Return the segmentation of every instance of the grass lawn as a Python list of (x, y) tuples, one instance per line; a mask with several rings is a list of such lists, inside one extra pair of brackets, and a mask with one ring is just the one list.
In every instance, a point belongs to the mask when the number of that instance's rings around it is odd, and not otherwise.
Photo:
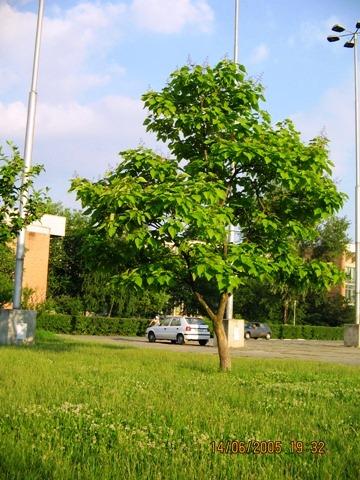
[(299, 361), (234, 359), (232, 374), (219, 373), (217, 356), (175, 353), (106, 345), (74, 343), (43, 334), (35, 347), (0, 347), (0, 480), (63, 479), (88, 479), (215, 479), (269, 480), (274, 479), (348, 479), (360, 479), (360, 368)]

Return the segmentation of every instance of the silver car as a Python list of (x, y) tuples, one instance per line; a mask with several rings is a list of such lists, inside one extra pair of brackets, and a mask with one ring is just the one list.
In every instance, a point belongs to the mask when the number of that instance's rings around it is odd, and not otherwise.
[(162, 318), (161, 318), (158, 325), (153, 325), (147, 328), (146, 333), (149, 342), (154, 342), (157, 340), (170, 340), (172, 343), (183, 344), (188, 341), (198, 341), (199, 344), (205, 346), (208, 342), (210, 338), (210, 332), (207, 324), (201, 319), (196, 317), (180, 316), (167, 316)]
[(264, 338), (268, 340), (272, 339), (271, 338), (271, 334), (272, 334), (270, 327), (266, 324), (264, 323), (255, 322), (251, 323), (246, 323), (244, 329), (244, 333), (245, 339), (246, 339), (255, 338), (253, 339)]

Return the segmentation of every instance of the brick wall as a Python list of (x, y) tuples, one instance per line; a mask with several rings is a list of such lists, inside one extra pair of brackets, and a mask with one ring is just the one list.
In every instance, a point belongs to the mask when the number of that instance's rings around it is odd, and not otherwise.
[(26, 233), (26, 252), (24, 262), (23, 287), (29, 288), (34, 291), (30, 298), (31, 303), (37, 304), (45, 301), (47, 288), (48, 266), (49, 253), (50, 237), (49, 233), (43, 233), (28, 231)]

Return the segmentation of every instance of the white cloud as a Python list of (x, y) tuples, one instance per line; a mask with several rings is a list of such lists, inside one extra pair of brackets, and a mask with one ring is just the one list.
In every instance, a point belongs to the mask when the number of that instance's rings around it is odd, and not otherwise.
[(18, 139), (25, 131), (27, 108), (22, 102), (16, 101), (18, 102), (13, 102), (7, 105), (0, 102), (0, 130), (1, 140), (5, 139), (10, 140), (14, 139)]
[(0, 16), (1, 20), (0, 37), (0, 59), (1, 63), (7, 66), (10, 70), (14, 70), (14, 66), (22, 66), (27, 59), (31, 51), (30, 42), (30, 37), (33, 44), (34, 38), (36, 16), (29, 12), (20, 12), (12, 8), (7, 4), (0, 4)]
[(308, 140), (322, 133), (330, 140), (330, 157), (335, 164), (335, 175), (342, 178), (347, 175), (353, 170), (352, 157), (352, 153), (354, 149), (354, 100), (353, 85), (346, 84), (339, 87), (327, 90), (317, 104), (310, 111), (304, 112), (299, 112), (291, 116), (297, 127), (302, 133), (305, 139)]
[(58, 139), (65, 138), (70, 139), (75, 137), (83, 139), (89, 137), (96, 139), (100, 142), (105, 141), (109, 138), (113, 138), (120, 144), (128, 143), (133, 145), (138, 143), (145, 131), (142, 125), (145, 115), (142, 106), (142, 102), (125, 96), (107, 96), (94, 103), (83, 105), (75, 102), (71, 103), (55, 105), (40, 104), (38, 113), (39, 123), (39, 133), (41, 137)]
[[(39, 179), (39, 184), (50, 186), (50, 194), (55, 200), (62, 201), (67, 205), (76, 206), (67, 193), (71, 179), (76, 173), (87, 178), (97, 178), (110, 166), (114, 166), (119, 160), (117, 152), (144, 144), (156, 148), (157, 143), (153, 135), (148, 134), (142, 124), (145, 117), (145, 112), (141, 101), (126, 96), (107, 96), (90, 104), (82, 104), (78, 102), (72, 102), (57, 104), (48, 104), (39, 102), (37, 110), (33, 163), (40, 163), (45, 165), (45, 171)], [(8, 105), (0, 104), (0, 130), (3, 144), (5, 139), (11, 139), (19, 146), (22, 152), (25, 130), (26, 116), (27, 110), (26, 105), (20, 102), (14, 102)]]
[[(123, 149), (132, 148), (143, 142), (152, 147), (158, 148), (154, 137), (146, 132), (142, 124), (145, 117), (142, 102), (129, 97), (111, 94), (118, 78), (124, 75), (125, 69), (117, 61), (118, 56), (114, 50), (127, 30), (133, 26), (135, 19), (139, 28), (163, 34), (177, 33), (189, 26), (201, 31), (211, 29), (213, 13), (206, 0), (135, 0), (128, 4), (116, 0), (107, 2), (82, 2), (71, 8), (55, 6), (46, 7), (40, 56), (39, 91), (36, 120), (33, 162), (45, 164), (46, 173), (41, 175), (40, 181), (49, 186), (51, 195), (55, 194), (54, 198), (69, 204), (66, 192), (69, 186), (69, 180), (76, 170), (80, 175), (92, 178), (103, 173), (108, 166), (117, 162), (117, 152)], [(0, 144), (8, 139), (13, 140), (22, 150), (25, 132), (27, 109), (27, 97), (30, 85), (37, 13), (15, 9), (20, 3), (0, 0)]]
[[(61, 9), (58, 5), (45, 10), (40, 58), (39, 90), (43, 99), (47, 101), (51, 99), (69, 101), (95, 87), (104, 86), (113, 82), (124, 73), (124, 68), (118, 64), (107, 65), (107, 53), (118, 44), (131, 22), (135, 22), (139, 27), (153, 32), (170, 34), (179, 32), (187, 26), (203, 31), (210, 29), (213, 19), (213, 12), (206, 0), (134, 0), (130, 5), (120, 2), (84, 2), (67, 9)], [(25, 98), (29, 89), (35, 36), (37, 13), (21, 11), (0, 0), (0, 93), (3, 99), (5, 94)]]
[(214, 17), (213, 11), (206, 0), (134, 0), (131, 6), (131, 10), (139, 27), (152, 32), (166, 34), (179, 32), (189, 25), (194, 27), (203, 32), (210, 31)]
[[(77, 102), (70, 102), (57, 104), (40, 102), (37, 107), (36, 136), (39, 141), (51, 140), (56, 141), (72, 141), (75, 137), (82, 140), (89, 137), (100, 142), (112, 137), (118, 144), (119, 148), (129, 147), (138, 144), (141, 139), (148, 136), (142, 124), (145, 117), (145, 113), (142, 102), (125, 96), (105, 96), (97, 102), (85, 104)], [(20, 138), (25, 130), (27, 109), (26, 105), (20, 102), (14, 102), (6, 105), (0, 103), (0, 132), (7, 138)]]
[(257, 64), (262, 62), (268, 58), (270, 53), (269, 47), (265, 44), (263, 43), (259, 45), (253, 50), (253, 51), (250, 58), (250, 62), (254, 64)]
[[(79, 4), (74, 7), (64, 11), (57, 9), (53, 10), (53, 14), (45, 17), (43, 27), (43, 37), (40, 55), (40, 74), (39, 86), (43, 98), (69, 99), (95, 86), (104, 85), (110, 82), (113, 77), (123, 70), (121, 66), (113, 65), (110, 69), (104, 70), (100, 66), (106, 52), (119, 37), (119, 25), (124, 17), (127, 8), (122, 4), (105, 3), (96, 5), (87, 2)], [(6, 75), (0, 75), (0, 92), (5, 93), (17, 88), (21, 91), (27, 92), (29, 88), (35, 37), (36, 20), (37, 14), (29, 12), (18, 11), (7, 4), (0, 4), (0, 16), (1, 20), (0, 39), (0, 71)], [(98, 71), (91, 71), (89, 65), (92, 60)]]
[(296, 47), (300, 43), (304, 45), (309, 48), (313, 47), (316, 44), (326, 45), (325, 41), (327, 36), (331, 34), (331, 29), (333, 25), (340, 22), (336, 16), (333, 15), (322, 21), (318, 22), (306, 21), (308, 22), (302, 22), (299, 26), (298, 31), (291, 35), (288, 39), (288, 44), (292, 47)]

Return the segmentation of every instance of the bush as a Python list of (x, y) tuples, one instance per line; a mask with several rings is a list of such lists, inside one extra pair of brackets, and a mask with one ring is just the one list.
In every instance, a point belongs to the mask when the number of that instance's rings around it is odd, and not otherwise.
[(300, 338), (310, 340), (342, 340), (344, 334), (343, 327), (328, 327), (324, 326), (302, 325), (295, 325), (269, 324), (272, 331), (272, 337), (282, 339), (295, 339)]
[(84, 311), (82, 302), (79, 297), (72, 297), (68, 295), (61, 295), (55, 299), (56, 309), (58, 313), (70, 315), (74, 316), (80, 314)]
[(42, 312), (37, 315), (37, 328), (39, 328), (56, 333), (72, 333), (72, 319), (71, 315), (59, 314), (55, 314)]
[[(37, 319), (37, 327), (55, 333), (98, 335), (144, 336), (147, 327), (149, 323), (149, 319), (133, 318), (100, 317), (94, 317), (79, 315), (74, 316), (62, 314), (57, 314), (45, 312), (40, 312)], [(295, 339), (300, 338), (310, 340), (343, 340), (343, 327), (333, 327), (302, 325), (297, 325), (269, 324), (272, 331), (272, 338), (285, 339)], [(209, 325), (211, 333), (213, 332), (212, 322), (204, 317), (204, 321)]]
[(141, 336), (145, 335), (145, 331), (149, 323), (149, 319), (129, 318), (101, 317), (94, 317), (79, 315), (72, 316), (70, 315), (42, 312), (38, 315), (37, 324), (38, 327), (52, 332), (59, 333), (85, 334), (92, 335), (112, 335), (135, 336)]
[(280, 324), (267, 324), (270, 326), (272, 334), (272, 338), (278, 338), (276, 339), (282, 338), (282, 325)]

